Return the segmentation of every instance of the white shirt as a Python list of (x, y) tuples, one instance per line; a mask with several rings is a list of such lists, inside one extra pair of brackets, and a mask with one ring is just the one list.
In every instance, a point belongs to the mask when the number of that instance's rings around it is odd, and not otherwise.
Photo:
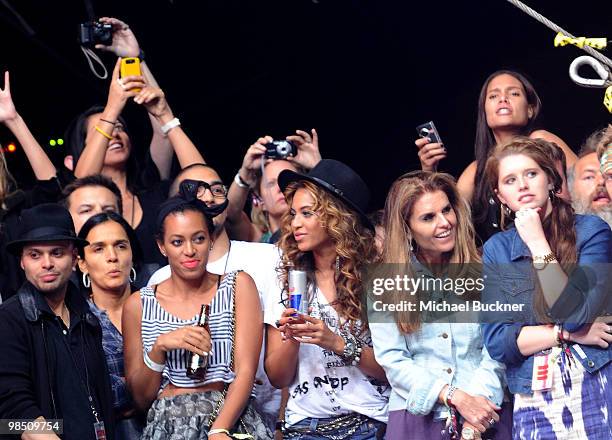
[[(263, 309), (267, 303), (280, 302), (282, 289), (276, 270), (280, 263), (280, 250), (273, 244), (238, 241), (231, 240), (228, 253), (213, 262), (209, 261), (207, 265), (208, 272), (220, 275), (236, 270), (243, 270), (251, 276), (255, 282)], [(266, 414), (266, 419), (272, 419), (272, 424), (276, 419), (280, 407), (281, 391), (273, 387), (270, 383), (264, 369), (265, 341), (264, 337), (256, 378), (256, 382), (264, 384), (255, 386), (256, 402)], [(149, 280), (147, 286), (153, 286), (167, 280), (171, 275), (171, 267), (167, 265), (156, 271)]]
[[(352, 412), (356, 412), (386, 423), (388, 418), (388, 402), (391, 389), (389, 385), (367, 376), (356, 366), (346, 366), (341, 357), (314, 344), (300, 343), (297, 372), (289, 388), (289, 400), (287, 404), (285, 418), (287, 424), (292, 425), (306, 418), (323, 418), (334, 417)], [(338, 333), (338, 314), (327, 302), (321, 291), (317, 289), (318, 306), (309, 301), (312, 308), (311, 316), (322, 319), (332, 332)], [(285, 306), (281, 304), (271, 301), (265, 309), (264, 322), (275, 327), (275, 321), (280, 318)], [(369, 330), (359, 337), (365, 345), (372, 346)]]

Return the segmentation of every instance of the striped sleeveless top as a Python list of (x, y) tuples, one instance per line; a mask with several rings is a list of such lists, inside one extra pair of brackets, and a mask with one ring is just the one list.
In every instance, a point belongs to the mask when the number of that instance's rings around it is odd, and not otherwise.
[[(217, 291), (210, 304), (209, 326), (212, 344), (212, 356), (209, 356), (209, 363), (204, 380), (196, 380), (189, 378), (186, 374), (189, 351), (182, 349), (175, 349), (166, 353), (165, 367), (162, 373), (162, 390), (169, 382), (178, 387), (193, 388), (216, 382), (232, 383), (236, 375), (231, 369), (230, 364), (232, 348), (232, 331), (231, 326), (233, 310), (234, 281), (239, 271), (234, 271), (225, 275), (220, 283)], [(189, 320), (182, 320), (167, 312), (158, 302), (153, 287), (143, 287), (140, 292), (143, 309), (142, 314), (142, 331), (143, 348), (147, 352), (151, 350), (158, 336), (188, 325), (197, 325), (198, 315)]]

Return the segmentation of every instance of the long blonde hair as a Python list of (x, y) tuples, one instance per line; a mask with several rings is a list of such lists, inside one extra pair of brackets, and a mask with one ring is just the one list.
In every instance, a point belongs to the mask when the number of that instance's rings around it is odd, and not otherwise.
[[(400, 271), (405, 271), (401, 275), (414, 276), (411, 266), (417, 246), (413, 242), (413, 237), (409, 225), (409, 221), (415, 205), (424, 194), (440, 191), (445, 193), (457, 218), (455, 247), (446, 256), (446, 262), (456, 264), (460, 268), (469, 263), (477, 263), (481, 260), (475, 244), (475, 236), (469, 204), (462, 198), (458, 192), (454, 178), (448, 174), (424, 171), (415, 171), (399, 177), (393, 184), (386, 199), (384, 211), (385, 237), (381, 262), (401, 266)], [(421, 316), (417, 306), (416, 311), (403, 311), (395, 312), (395, 319), (399, 329), (405, 333), (411, 333), (417, 331), (421, 324)], [(405, 292), (395, 291), (391, 298), (396, 304), (406, 300)], [(415, 302), (421, 299), (418, 292), (409, 299)]]
[[(284, 192), (288, 205), (291, 206), (295, 194), (298, 189), (304, 189), (311, 195), (315, 202), (311, 209), (316, 213), (320, 222), (334, 244), (336, 252), (339, 257), (339, 270), (336, 276), (336, 299), (334, 303), (338, 309), (338, 313), (349, 321), (352, 327), (358, 319), (365, 322), (365, 311), (362, 305), (361, 296), (363, 291), (362, 274), (365, 265), (373, 261), (376, 255), (373, 232), (364, 226), (358, 216), (341, 201), (316, 185), (306, 181), (298, 181), (289, 185)], [(290, 212), (286, 212), (282, 217), (279, 247), (283, 253), (280, 271), (283, 284), (288, 292), (288, 270), (293, 267), (305, 268), (313, 273), (315, 269), (312, 251), (300, 252), (292, 232), (291, 223), (293, 218)]]

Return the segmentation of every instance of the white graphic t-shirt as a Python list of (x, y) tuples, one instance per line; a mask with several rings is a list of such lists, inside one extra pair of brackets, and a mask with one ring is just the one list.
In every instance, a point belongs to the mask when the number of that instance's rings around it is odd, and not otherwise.
[[(335, 417), (352, 412), (356, 412), (386, 423), (388, 416), (388, 404), (390, 392), (390, 386), (364, 374), (357, 366), (345, 366), (342, 358), (333, 352), (325, 350), (315, 344), (301, 343), (299, 350), (298, 370), (293, 381), (289, 386), (289, 400), (287, 404), (285, 418), (287, 425), (292, 425), (306, 418), (322, 418)], [(312, 316), (323, 320), (332, 332), (338, 333), (338, 314), (327, 302), (321, 291), (317, 288), (315, 301), (311, 302)], [(282, 304), (275, 302), (266, 306), (264, 321), (268, 324), (275, 326), (275, 321), (279, 319), (284, 309)], [(364, 346), (373, 346), (369, 330), (358, 336)]]

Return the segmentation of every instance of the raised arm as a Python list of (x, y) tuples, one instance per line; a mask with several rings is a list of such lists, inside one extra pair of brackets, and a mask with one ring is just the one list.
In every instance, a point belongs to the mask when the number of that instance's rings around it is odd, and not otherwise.
[[(161, 89), (148, 85), (135, 97), (134, 102), (145, 106), (150, 115), (156, 119), (163, 126), (175, 118), (168, 104), (164, 93)], [(183, 168), (194, 163), (205, 163), (204, 159), (197, 148), (183, 130), (181, 126), (177, 125), (168, 132), (167, 137), (176, 154), (181, 168)]]
[(0, 122), (4, 124), (15, 136), (22, 147), (37, 179), (40, 180), (48, 180), (56, 176), (56, 169), (41, 146), (36, 140), (30, 131), (27, 125), (15, 108), (11, 95), (9, 71), (4, 73), (4, 89), (0, 89)]
[[(108, 51), (113, 53), (119, 57), (132, 57), (136, 58), (141, 56), (141, 50), (135, 35), (129, 26), (124, 22), (116, 18), (108, 17), (103, 17), (99, 20), (104, 23), (111, 24), (113, 29), (113, 39), (110, 46), (100, 45), (96, 45), (97, 49)], [(149, 118), (152, 126), (153, 134), (150, 146), (150, 153), (162, 179), (169, 179), (171, 167), (173, 151), (170, 143), (166, 136), (163, 135), (160, 124), (156, 118), (149, 114)], [(140, 64), (143, 77), (148, 84), (153, 87), (160, 88), (146, 62), (142, 59)]]
[(112, 138), (114, 126), (128, 99), (137, 95), (135, 88), (141, 88), (145, 87), (144, 77), (140, 76), (130, 76), (123, 78), (119, 78), (121, 60), (118, 59), (114, 69), (110, 85), (107, 103), (96, 126), (98, 130), (93, 127), (88, 131), (86, 139), (86, 144), (75, 168), (74, 174), (78, 178), (100, 173), (103, 169), (106, 152), (109, 142)]
[(229, 203), (227, 213), (226, 227), (231, 238), (236, 240), (251, 241), (256, 242), (260, 240), (262, 232), (257, 226), (253, 224), (245, 213), (244, 208), (251, 189), (256, 184), (258, 172), (261, 172), (262, 161), (266, 150), (265, 144), (273, 141), (272, 137), (268, 136), (264, 136), (259, 138), (256, 142), (249, 147), (243, 159), (242, 165), (238, 172), (239, 179), (241, 182), (240, 186), (234, 179), (232, 182), (228, 194)]
[(211, 426), (212, 429), (232, 429), (248, 402), (255, 378), (261, 349), (263, 336), (262, 331), (263, 327), (262, 312), (258, 293), (254, 282), (248, 274), (241, 272), (237, 274), (235, 296), (235, 333), (234, 364), (235, 378), (228, 388), (224, 403), (216, 419)]

